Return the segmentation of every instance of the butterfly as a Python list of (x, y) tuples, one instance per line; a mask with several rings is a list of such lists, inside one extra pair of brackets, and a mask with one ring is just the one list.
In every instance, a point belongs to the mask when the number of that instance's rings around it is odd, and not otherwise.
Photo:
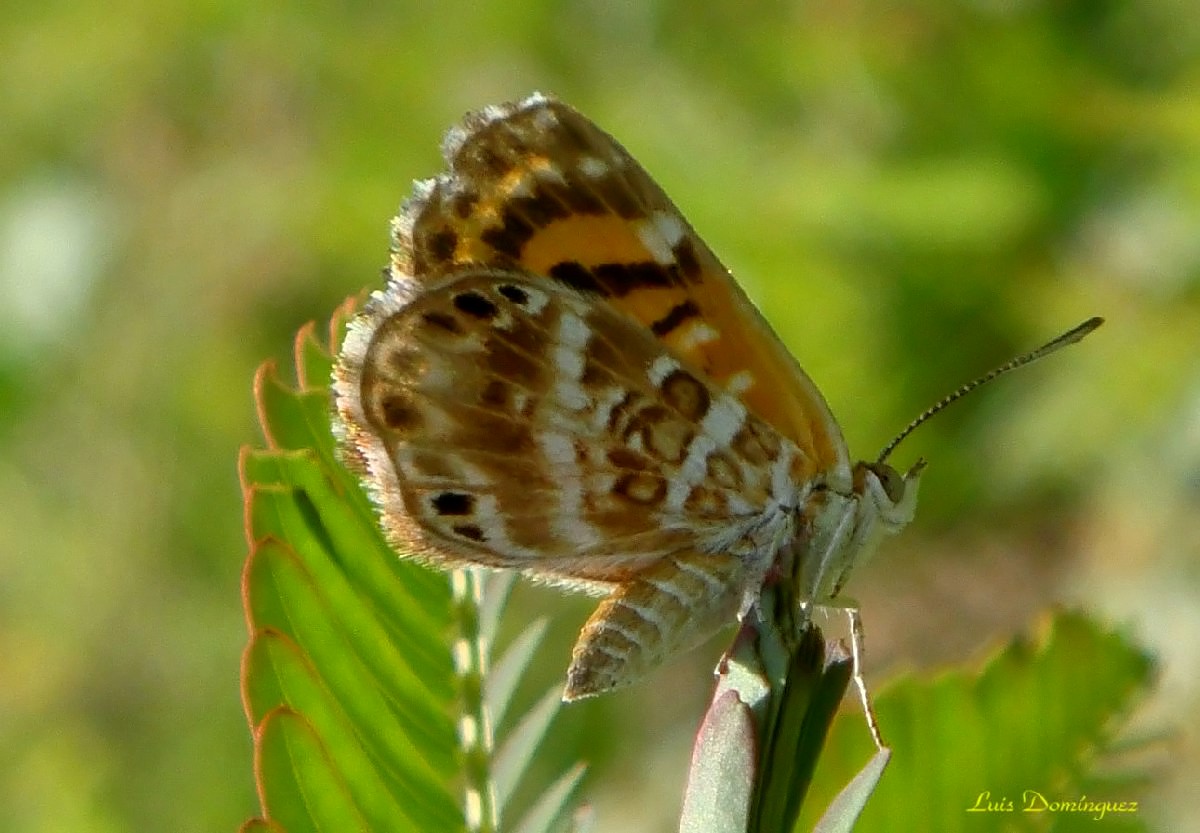
[(385, 534), (399, 554), (441, 569), (474, 566), (517, 570), (531, 578), (603, 597), (574, 645), (563, 699), (578, 699), (626, 685), (755, 608), (765, 581), (791, 580), (797, 598), (819, 604), (836, 598), (854, 567), (913, 518), (923, 461), (901, 473), (884, 461), (852, 462), (837, 422), (821, 394), (732, 277), (655, 182), (618, 142), (577, 111), (545, 94), (472, 112), (443, 139), (446, 172), (417, 184), (395, 220), (387, 287), (374, 293), (350, 326), (334, 370), (335, 428), (345, 460), (359, 472), (378, 509)]

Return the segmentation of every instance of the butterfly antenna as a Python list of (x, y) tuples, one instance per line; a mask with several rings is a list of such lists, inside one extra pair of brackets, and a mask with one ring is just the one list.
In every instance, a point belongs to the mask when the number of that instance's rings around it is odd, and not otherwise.
[(930, 418), (975, 389), (1022, 366), (1029, 364), (1055, 352), (1061, 348), (1078, 342), (1105, 322), (1102, 317), (1093, 317), (1032, 351), (1017, 357), (981, 376), (963, 385), (927, 409), (907, 425), (895, 438), (890, 441), (880, 454), (877, 460), (878, 465), (884, 463), (897, 446), (919, 426)]

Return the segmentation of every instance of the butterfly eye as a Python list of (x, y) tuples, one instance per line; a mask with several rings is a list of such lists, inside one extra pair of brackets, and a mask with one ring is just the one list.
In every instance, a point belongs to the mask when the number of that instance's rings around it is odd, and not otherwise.
[(903, 499), (906, 487), (906, 480), (897, 470), (885, 463), (875, 463), (869, 465), (870, 470), (877, 476), (890, 500), (894, 503), (898, 503)]

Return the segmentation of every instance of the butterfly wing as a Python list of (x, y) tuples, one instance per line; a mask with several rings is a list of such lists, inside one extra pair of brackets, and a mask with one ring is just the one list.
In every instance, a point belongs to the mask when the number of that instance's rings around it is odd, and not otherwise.
[(807, 477), (822, 475), (837, 486), (849, 486), (850, 470), (845, 442), (822, 396), (727, 271), (645, 170), (611, 137), (578, 112), (549, 97), (536, 94), (520, 102), (487, 108), (471, 115), (446, 137), (443, 148), (449, 171), (420, 184), (396, 221), (393, 273), (422, 279), (455, 271), (468, 264), (520, 269), (549, 277), (561, 285), (604, 297), (610, 305), (653, 333), (672, 354), (688, 362), (714, 384), (739, 397), (751, 411), (797, 445), (812, 464)]
[(566, 694), (570, 700), (622, 685), (721, 626), (758, 588), (780, 545), (797, 533), (796, 509), (816, 482), (848, 488), (851, 474), (841, 433), (818, 392), (726, 271), (644, 170), (610, 137), (573, 109), (537, 94), (520, 103), (484, 109), (448, 134), (443, 148), (449, 171), (418, 185), (395, 222), (390, 281), (353, 323), (336, 367), (337, 428), (347, 460), (364, 474), (390, 539), (399, 551), (440, 566), (478, 565), (515, 568), (537, 577), (610, 594), (585, 627), (574, 652)]
[(735, 399), (670, 354), (650, 332), (608, 305), (540, 276), (474, 267), (424, 285), (412, 298), (378, 293), (352, 327), (339, 360), (335, 390), (344, 443), (355, 449), (392, 541), (400, 550), (441, 565), (474, 564), (522, 569), (537, 577), (587, 584), (618, 584), (671, 554), (698, 549), (731, 557), (743, 552), (767, 551), (750, 533), (759, 530), (768, 505), (791, 500), (794, 479), (808, 464), (807, 458)]

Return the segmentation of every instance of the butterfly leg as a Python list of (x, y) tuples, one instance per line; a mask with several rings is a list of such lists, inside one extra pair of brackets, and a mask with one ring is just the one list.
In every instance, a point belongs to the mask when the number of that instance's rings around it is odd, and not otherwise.
[(844, 608), (849, 620), (851, 642), (852, 676), (860, 697), (868, 727), (876, 747), (882, 752), (884, 747), (875, 713), (870, 698), (862, 671), (862, 660), (865, 635), (860, 612), (857, 606)]
[(744, 571), (740, 558), (689, 552), (670, 556), (617, 587), (585, 623), (575, 647), (563, 699), (569, 701), (606, 692), (636, 681), (662, 663), (666, 658), (695, 647), (731, 621), (743, 598), (742, 578)]

